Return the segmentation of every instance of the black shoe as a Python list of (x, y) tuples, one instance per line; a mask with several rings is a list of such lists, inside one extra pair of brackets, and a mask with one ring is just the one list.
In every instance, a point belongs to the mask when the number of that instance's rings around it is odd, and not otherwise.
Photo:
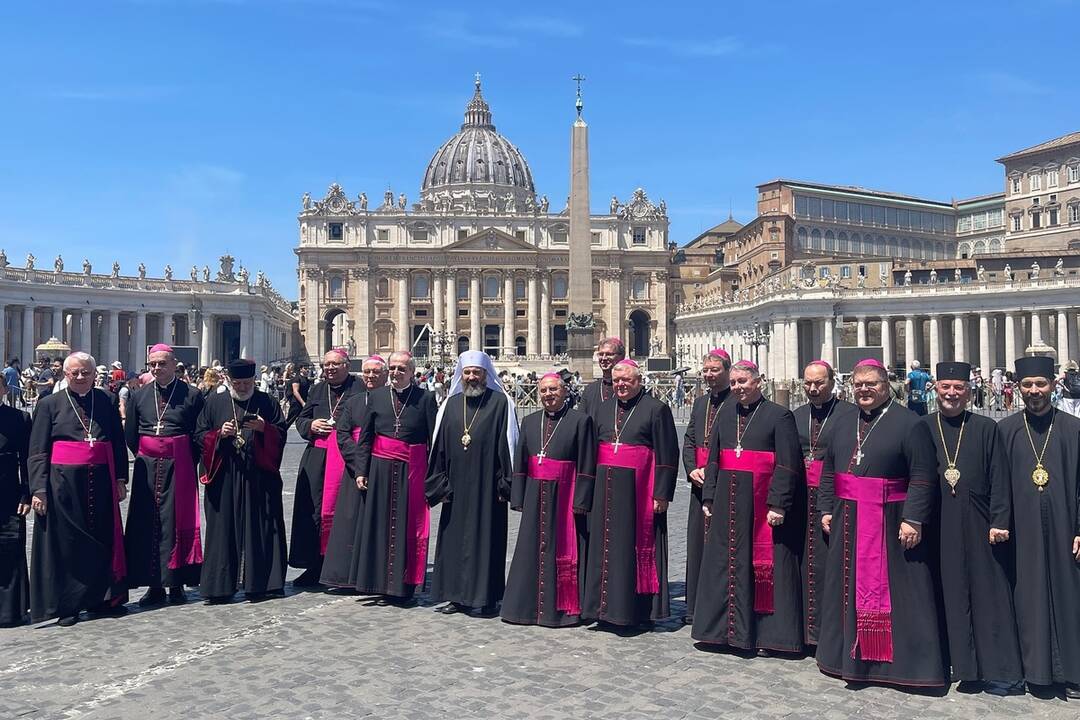
[(164, 588), (158, 587), (150, 587), (138, 602), (139, 607), (149, 607), (164, 604), (166, 600), (166, 594)]
[(1080, 699), (1080, 685), (1073, 683), (1066, 683), (1064, 687), (1064, 693), (1066, 698), (1076, 700)]
[(222, 596), (207, 596), (204, 600), (205, 604), (210, 605), (221, 605), (230, 603), (233, 599), (234, 595), (224, 595)]
[(964, 680), (957, 683), (956, 692), (967, 694), (972, 694), (981, 692), (986, 689), (982, 681), (974, 680)]
[(477, 616), (483, 618), (492, 618), (498, 615), (498, 605), (496, 604), (482, 606), (476, 613)]
[(682, 622), (684, 625), (693, 626), (693, 615), (684, 615), (682, 618)]
[(108, 602), (105, 602), (87, 611), (89, 615), (96, 618), (113, 617), (120, 617), (125, 616), (128, 612), (126, 605), (113, 605)]
[(176, 586), (169, 589), (168, 598), (169, 604), (178, 605), (187, 603), (187, 596), (182, 586)]
[(76, 615), (65, 617), (58, 618), (57, 625), (61, 627), (69, 627), (75, 625), (79, 620), (79, 616), (77, 613)]
[(293, 587), (312, 587), (320, 585), (319, 573), (317, 570), (309, 568), (304, 571), (296, 578), (292, 582)]
[(443, 606), (434, 609), (435, 612), (448, 615), (467, 612), (467, 608), (454, 602), (451, 602)]

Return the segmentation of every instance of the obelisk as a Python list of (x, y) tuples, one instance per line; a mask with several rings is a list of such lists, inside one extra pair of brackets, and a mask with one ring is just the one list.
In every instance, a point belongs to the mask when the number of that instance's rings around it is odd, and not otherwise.
[(569, 311), (566, 326), (571, 370), (578, 372), (583, 380), (591, 380), (593, 375), (594, 326), (592, 302), (592, 271), (589, 187), (588, 127), (582, 117), (583, 103), (581, 93), (581, 83), (585, 78), (579, 74), (572, 78), (577, 84), (576, 115), (571, 134), (569, 222)]

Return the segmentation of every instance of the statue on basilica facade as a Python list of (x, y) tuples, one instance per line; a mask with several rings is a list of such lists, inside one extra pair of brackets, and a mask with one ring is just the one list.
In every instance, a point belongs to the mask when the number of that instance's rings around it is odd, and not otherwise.
[(540, 212), (543, 214), (547, 214), (549, 211), (549, 201), (547, 195), (542, 195), (540, 202)]
[(516, 213), (516, 204), (514, 196), (511, 191), (507, 191), (505, 198), (505, 206), (504, 208), (506, 213), (511, 214)]
[(930, 272), (929, 279), (930, 285), (937, 285), (937, 273), (936, 269), (932, 268)]
[(237, 281), (244, 287), (248, 286), (250, 277), (249, 272), (245, 267), (241, 266), (238, 271), (236, 275)]
[(616, 215), (619, 207), (619, 202), (617, 196), (613, 195), (611, 199), (610, 204), (609, 214)]
[(164, 269), (164, 279), (167, 281), (173, 281), (173, 270), (171, 265), (167, 264)]
[(190, 272), (190, 278), (192, 282), (198, 282), (198, 269), (196, 265), (192, 265)]
[(61, 255), (58, 255), (54, 261), (54, 270), (57, 274), (63, 272), (64, 268), (64, 263)]
[(147, 269), (144, 262), (140, 262), (138, 266), (138, 276), (140, 280), (145, 280)]
[(359, 209), (362, 211), (368, 211), (368, 198), (365, 192), (361, 192), (359, 196), (358, 195)]
[(302, 196), (302, 210), (306, 211), (311, 210), (312, 206), (312, 200), (309, 192), (305, 192)]
[(92, 266), (88, 259), (89, 258), (84, 258), (82, 264), (82, 268), (83, 274), (87, 276), (91, 275), (92, 271)]
[(1039, 280), (1040, 273), (1041, 269), (1037, 261), (1033, 261), (1031, 267), (1030, 278), (1033, 282)]
[(954, 269), (954, 282), (958, 283), (962, 283), (962, 274), (961, 269), (958, 267)]
[(1011, 283), (1013, 280), (1013, 274), (1011, 265), (1007, 262), (1004, 268), (1003, 273), (1005, 277), (1005, 281)]
[(857, 278), (857, 288), (864, 289), (866, 285), (866, 276), (861, 269)]
[(1065, 274), (1063, 258), (1059, 257), (1055, 265), (1054, 270), (1054, 277), (1063, 277)]
[(667, 209), (666, 200), (661, 199), (658, 206), (657, 205), (657, 210), (658, 214), (662, 217), (667, 217)]
[(112, 268), (112, 272), (111, 277), (114, 278), (118, 278), (120, 274), (120, 265), (118, 261), (114, 261)]
[(977, 269), (977, 280), (981, 283), (985, 282), (985, 266), (979, 265)]
[(36, 259), (33, 253), (28, 253), (26, 260), (26, 270), (34, 270)]
[(267, 284), (267, 280), (265, 275), (263, 271), (259, 270), (256, 276), (256, 283), (257, 287), (264, 288)]
[(8, 261), (6, 253), (4, 249), (0, 249), (0, 269), (8, 267)]
[(888, 286), (888, 271), (887, 267), (883, 263), (879, 267), (879, 284), (883, 287)]
[(207, 264), (203, 266), (202, 273), (202, 282), (210, 282), (210, 270)]
[(401, 210), (406, 210), (407, 206), (407, 197), (405, 193), (400, 193), (398, 199), (398, 208)]
[(912, 283), (912, 273), (910, 269), (907, 269), (904, 274), (903, 279), (903, 283), (905, 287), (910, 287)]
[(527, 195), (524, 202), (525, 207), (525, 211), (531, 214), (535, 212), (536, 208), (536, 204), (534, 196), (530, 195)]
[(392, 190), (388, 189), (384, 194), (384, 199), (383, 208), (392, 208), (394, 204), (393, 195)]

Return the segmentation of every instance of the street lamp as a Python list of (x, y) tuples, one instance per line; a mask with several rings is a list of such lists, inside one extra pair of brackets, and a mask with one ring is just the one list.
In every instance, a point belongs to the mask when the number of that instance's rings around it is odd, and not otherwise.
[(753, 348), (753, 360), (755, 364), (759, 364), (759, 353), (758, 349), (760, 346), (767, 345), (769, 341), (770, 331), (768, 324), (759, 323), (755, 322), (752, 326), (745, 327), (739, 331), (742, 338), (745, 343)]

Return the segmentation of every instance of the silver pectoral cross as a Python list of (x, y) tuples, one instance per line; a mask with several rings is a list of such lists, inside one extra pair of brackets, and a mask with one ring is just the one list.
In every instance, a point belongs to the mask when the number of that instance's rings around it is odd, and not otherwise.
[(741, 457), (741, 454), (743, 450), (741, 444), (737, 444), (735, 447), (734, 451), (737, 458)]
[(164, 426), (163, 422), (160, 420), (153, 426), (155, 430), (155, 435), (161, 435), (161, 432)]
[(396, 438), (400, 432), (401, 426), (400, 420), (395, 420), (394, 427), (394, 434)]
[(546, 456), (545, 452), (542, 450), (537, 454), (538, 464), (542, 464), (543, 460)]
[(613, 447), (613, 452), (617, 454), (620, 445), (620, 441), (616, 440)]
[(94, 447), (95, 439), (92, 435), (88, 434), (86, 438), (86, 441), (90, 444), (88, 445), (92, 448)]
[(859, 448), (855, 456), (856, 464), (861, 464), (863, 459), (864, 455), (861, 449), (862, 448)]

